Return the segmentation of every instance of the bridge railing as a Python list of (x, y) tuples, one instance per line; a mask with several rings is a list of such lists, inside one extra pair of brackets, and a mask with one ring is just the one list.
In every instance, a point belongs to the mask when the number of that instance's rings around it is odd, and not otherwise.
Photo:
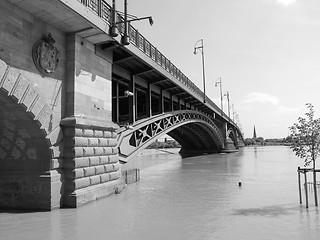
[[(190, 90), (196, 95), (202, 98), (204, 93), (186, 76), (167, 58), (154, 46), (136, 29), (129, 23), (129, 36), (131, 44), (135, 46), (147, 56), (173, 76), (175, 78), (186, 86)], [(81, 3), (90, 9), (102, 19), (110, 26), (112, 21), (112, 9), (110, 5), (104, 0), (77, 0)], [(227, 119), (232, 123), (234, 122), (223, 112), (221, 110), (210, 98), (205, 98), (208, 105), (223, 117)], [(121, 35), (124, 35), (124, 18), (118, 13), (116, 22), (123, 22), (117, 24), (118, 29)]]
[[(129, 23), (129, 32), (130, 42), (145, 54), (174, 77), (181, 82), (187, 87), (195, 94), (199, 96), (203, 96), (203, 92), (186, 76), (167, 58), (154, 46), (136, 29)], [(86, 6), (90, 9), (105, 21), (109, 26), (111, 23), (111, 6), (104, 0), (77, 0)], [(124, 23), (119, 23), (118, 28), (121, 35), (124, 35)], [(124, 21), (123, 17), (117, 13), (117, 22), (121, 22)]]

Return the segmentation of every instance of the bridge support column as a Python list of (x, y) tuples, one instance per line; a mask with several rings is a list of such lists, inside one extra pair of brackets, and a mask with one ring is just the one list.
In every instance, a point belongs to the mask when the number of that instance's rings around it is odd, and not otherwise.
[(62, 120), (61, 123), (64, 134), (64, 161), (63, 166), (65, 173), (65, 193), (63, 205), (67, 207), (76, 207), (110, 194), (119, 192), (124, 186), (124, 182), (121, 176), (119, 159), (117, 146), (116, 133), (117, 126), (111, 122), (109, 123), (103, 123), (87, 119), (75, 117), (70, 117)]
[[(118, 126), (112, 122), (112, 88), (111, 84), (112, 78), (112, 51), (101, 51), (89, 42), (77, 35), (71, 34), (67, 36), (67, 64), (66, 75), (65, 112), (64, 117), (60, 122), (63, 132), (63, 168), (65, 179), (64, 187), (63, 206), (68, 207), (75, 207), (119, 191), (124, 185), (120, 177), (121, 173), (117, 146), (116, 133)], [(134, 83), (132, 86), (134, 91)]]
[(223, 128), (224, 142), (225, 140), (224, 146), (225, 144), (225, 150), (224, 148), (223, 152), (231, 152), (236, 151), (236, 148), (235, 144), (232, 139), (228, 136), (228, 128), (227, 123), (223, 123)]

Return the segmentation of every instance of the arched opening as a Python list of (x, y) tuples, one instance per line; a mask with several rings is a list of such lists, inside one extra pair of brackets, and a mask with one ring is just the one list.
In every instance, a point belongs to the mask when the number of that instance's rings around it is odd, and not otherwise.
[(0, 62), (1, 67), (0, 70), (0, 106), (0, 208), (25, 209), (35, 209), (48, 210), (52, 209), (52, 195), (51, 188), (52, 184), (51, 173), (51, 165), (52, 153), (50, 147), (50, 142), (47, 138), (47, 132), (44, 128), (43, 123), (48, 121), (50, 114), (50, 110), (43, 101), (40, 96), (32, 87), (28, 81), (15, 70), (10, 68), (5, 68), (3, 62)]
[(191, 110), (182, 110), (153, 116), (144, 120), (139, 121), (132, 125), (131, 128), (124, 128), (120, 129), (118, 137), (118, 147), (120, 159), (123, 162), (127, 162), (154, 141), (165, 134), (167, 134), (179, 142), (182, 147), (182, 152), (189, 154), (198, 154), (219, 152), (224, 149), (224, 139), (219, 129), (212, 120), (205, 115), (199, 112)]

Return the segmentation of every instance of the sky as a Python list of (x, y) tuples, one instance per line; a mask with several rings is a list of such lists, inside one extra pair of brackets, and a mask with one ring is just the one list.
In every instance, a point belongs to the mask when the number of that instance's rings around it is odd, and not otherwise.
[[(316, 117), (320, 117), (320, 0), (199, 0), (195, 1), (163, 0), (128, 0), (128, 12), (139, 17), (152, 16), (155, 23), (151, 27), (147, 21), (136, 22), (132, 25), (201, 89), (203, 88), (201, 53), (193, 55), (195, 43), (202, 38), (204, 42), (206, 89), (206, 95), (220, 107), (220, 88), (215, 86), (216, 81), (221, 78), (223, 94), (229, 91), (231, 112), (231, 117), (235, 117), (242, 129), (245, 138), (252, 138), (254, 125), (258, 137), (269, 138), (283, 138), (289, 134), (288, 128), (307, 112), (306, 103), (312, 103), (316, 112)], [(227, 98), (223, 97), (224, 110), (228, 115)], [(117, 0), (117, 6), (119, 10), (123, 9), (123, 1)]]

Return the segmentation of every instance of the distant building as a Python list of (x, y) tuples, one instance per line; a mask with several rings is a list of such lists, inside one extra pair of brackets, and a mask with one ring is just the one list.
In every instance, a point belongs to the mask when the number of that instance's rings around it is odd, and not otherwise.
[(254, 139), (256, 139), (257, 138), (255, 126), (254, 125), (253, 138)]

